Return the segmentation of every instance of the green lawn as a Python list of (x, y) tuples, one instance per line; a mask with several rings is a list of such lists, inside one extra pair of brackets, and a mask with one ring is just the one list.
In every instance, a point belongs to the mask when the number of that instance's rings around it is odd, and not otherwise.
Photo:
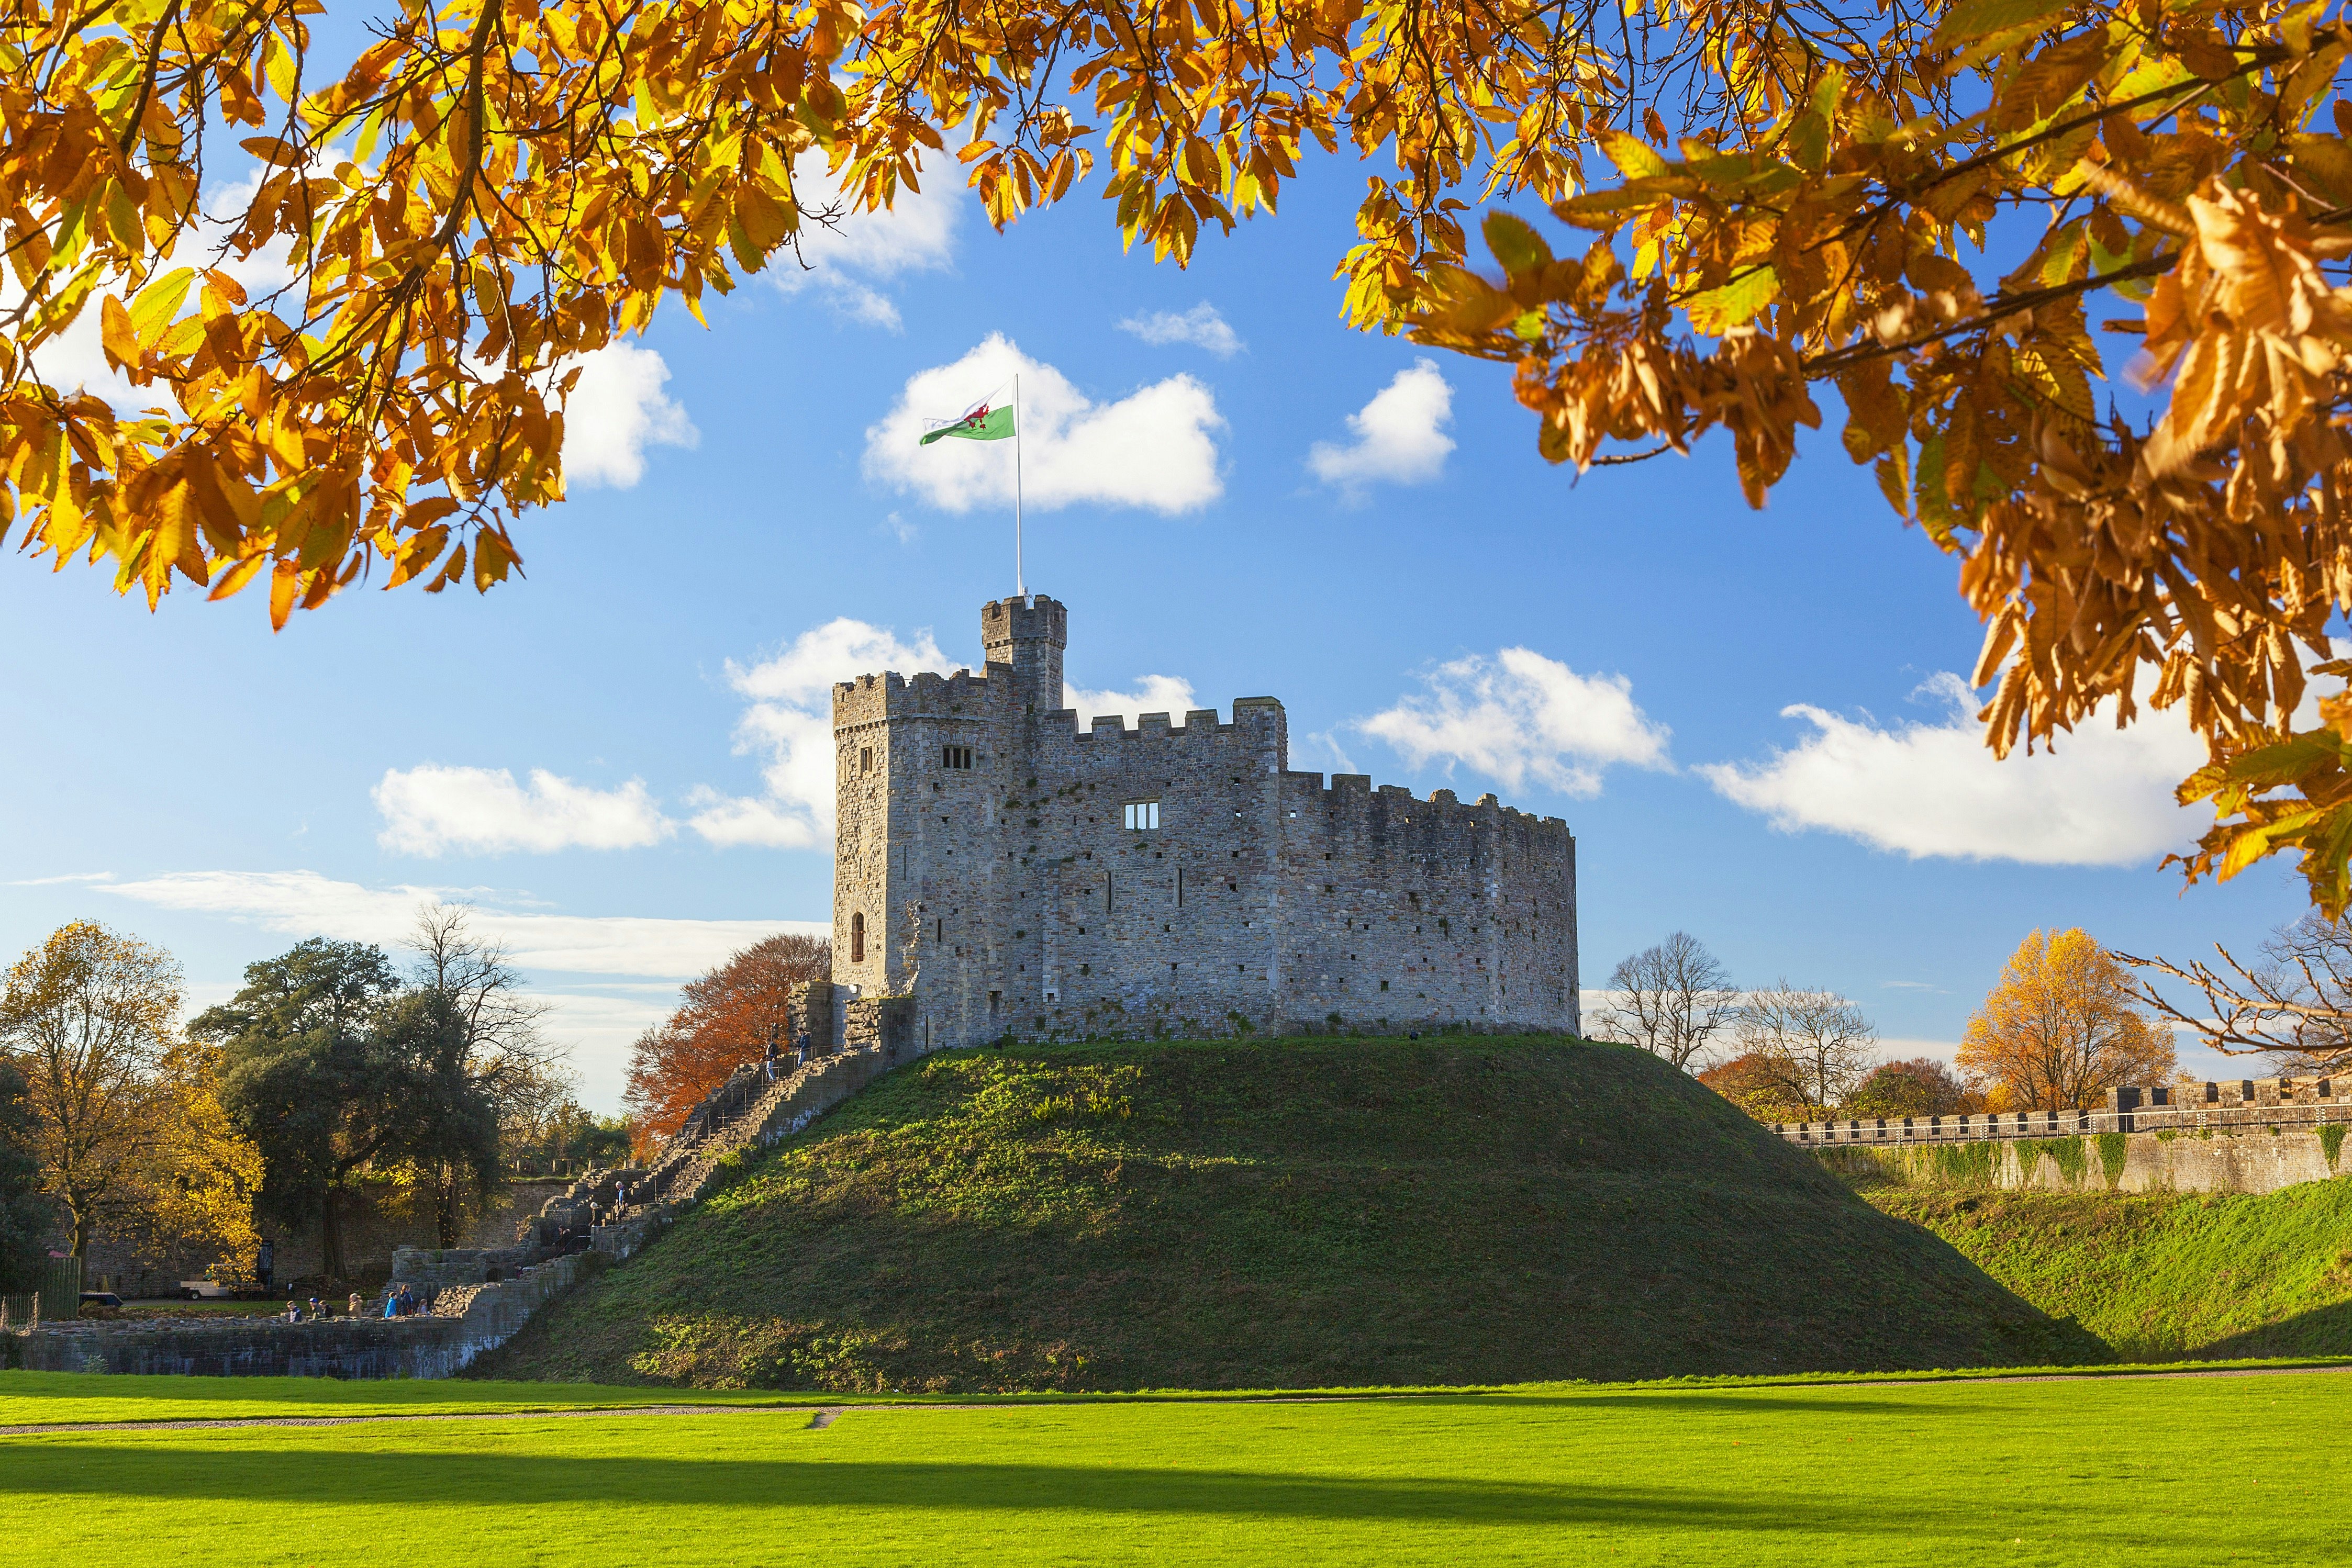
[[(1568, 1385), (1305, 1404), (1218, 1400), (1003, 1402), (984, 1408), (852, 1411), (820, 1431), (797, 1409), (690, 1417), (612, 1415), (361, 1426), (68, 1434), (0, 1437), (0, 1562), (143, 1563), (230, 1558), (244, 1563), (661, 1564), (1047, 1563), (1999, 1564), (2316, 1563), (2341, 1560), (2342, 1527), (2328, 1504), (2352, 1471), (2336, 1444), (2345, 1373), (2241, 1377), (1854, 1385)], [(151, 1416), (247, 1414), (310, 1394), (320, 1414), (379, 1405), (511, 1406), (522, 1400), (644, 1400), (647, 1391), (442, 1385), (276, 1385), (254, 1400), (218, 1400), (216, 1385), (119, 1378), (108, 1412), (154, 1393)], [(0, 1376), (0, 1420), (51, 1415), (96, 1382)]]

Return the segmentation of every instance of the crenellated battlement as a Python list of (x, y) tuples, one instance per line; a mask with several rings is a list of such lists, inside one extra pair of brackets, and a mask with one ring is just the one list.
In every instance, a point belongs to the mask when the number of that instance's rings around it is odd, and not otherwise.
[(2326, 1078), (2286, 1078), (2210, 1082), (2184, 1085), (2121, 1086), (2106, 1089), (2104, 1105), (2096, 1109), (1976, 1113), (1944, 1116), (1832, 1120), (1820, 1123), (1774, 1124), (1774, 1131), (1790, 1142), (1822, 1145), (1967, 1141), (2074, 1136), (2102, 1134), (2352, 1124), (2352, 1084)]
[(963, 668), (946, 675), (926, 671), (906, 677), (894, 672), (863, 676), (855, 681), (835, 684), (833, 689), (834, 721), (835, 728), (908, 718), (988, 718), (1000, 716), (1010, 694), (1005, 681)]
[(1123, 715), (1095, 716), (1082, 725), (1078, 710), (1063, 708), (1041, 716), (1041, 728), (1056, 739), (1064, 737), (1080, 742), (1113, 743), (1175, 739), (1245, 740), (1253, 744), (1262, 741), (1269, 727), (1280, 728), (1284, 718), (1280, 704), (1269, 698), (1235, 699), (1233, 722), (1221, 722), (1217, 708), (1187, 710), (1183, 724), (1175, 724), (1168, 712), (1139, 714), (1136, 727), (1127, 728)]
[(1541, 817), (1502, 804), (1491, 792), (1470, 803), (1461, 802), (1453, 789), (1435, 789), (1423, 800), (1403, 786), (1373, 786), (1370, 774), (1331, 774), (1328, 788), (1320, 772), (1285, 769), (1281, 776), (1286, 805), (1304, 810), (1310, 803), (1331, 814), (1360, 810), (1389, 812), (1409, 824), (1431, 820), (1521, 829), (1540, 836), (1556, 834), (1564, 844), (1570, 837), (1567, 821), (1559, 817)]

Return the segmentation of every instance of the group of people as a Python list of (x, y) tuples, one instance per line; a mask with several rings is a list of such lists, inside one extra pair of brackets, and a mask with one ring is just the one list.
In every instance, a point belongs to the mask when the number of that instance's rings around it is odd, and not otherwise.
[(780, 1050), (778, 1041), (772, 1036), (767, 1042), (764, 1061), (765, 1077), (772, 1082), (789, 1071), (806, 1064), (810, 1055), (809, 1039), (803, 1033), (789, 1051)]
[[(394, 1285), (386, 1292), (382, 1314), (385, 1319), (421, 1314), (426, 1311), (428, 1305), (408, 1285)], [(286, 1303), (284, 1321), (289, 1322), (316, 1321), (332, 1316), (331, 1304), (313, 1294), (306, 1303), (291, 1299)], [(348, 1313), (354, 1318), (363, 1315), (367, 1309), (365, 1298), (359, 1291), (352, 1291), (348, 1300)]]

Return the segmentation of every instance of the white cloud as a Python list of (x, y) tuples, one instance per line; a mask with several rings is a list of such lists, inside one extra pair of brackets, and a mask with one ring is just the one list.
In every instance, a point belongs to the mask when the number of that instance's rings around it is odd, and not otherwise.
[(488, 890), (406, 885), (374, 887), (331, 879), (308, 870), (279, 873), (192, 872), (99, 884), (96, 889), (160, 908), (214, 915), (295, 937), (320, 936), (398, 946), (414, 926), (421, 905), (450, 901), (472, 904), (474, 929), (506, 943), (509, 959), (523, 969), (681, 979), (698, 974), (743, 946), (782, 931), (829, 936), (828, 922), (668, 919), (630, 916), (581, 916), (502, 909)]
[[(785, 251), (770, 261), (766, 276), (788, 294), (813, 287), (851, 319), (896, 330), (901, 324), (896, 303), (876, 287), (911, 272), (946, 270), (952, 263), (958, 223), (967, 197), (950, 172), (940, 172), (926, 190), (900, 189), (890, 207), (869, 212), (849, 210), (822, 152), (811, 151), (794, 160), (793, 181), (806, 219), (801, 231), (799, 262)], [(831, 213), (837, 218), (830, 228), (815, 221), (816, 214)]]
[(2212, 821), (2210, 808), (2180, 808), (2172, 798), (2178, 780), (2205, 763), (2204, 748), (2174, 711), (2146, 712), (2126, 730), (2115, 730), (2109, 708), (2058, 739), (2055, 748), (1997, 760), (1983, 743), (1973, 695), (1959, 675), (1939, 673), (1918, 690), (1948, 709), (1945, 721), (1883, 727), (1868, 715), (1853, 719), (1804, 704), (1782, 710), (1812, 728), (1798, 745), (1759, 763), (1707, 765), (1699, 768), (1720, 794), (1790, 831), (1819, 828), (1916, 858), (1933, 856), (2059, 865), (2134, 866), (2190, 843)]
[(1020, 376), (1021, 457), (1025, 504), (1035, 509), (1052, 509), (1084, 502), (1139, 507), (1171, 515), (1207, 505), (1223, 494), (1213, 431), (1223, 424), (1209, 389), (1183, 374), (1146, 386), (1114, 402), (1091, 402), (1055, 368), (1026, 358), (1001, 334), (993, 334), (959, 361), (911, 376), (896, 407), (866, 433), (866, 473), (949, 510), (1013, 504), (1013, 456), (1010, 443), (946, 439), (926, 447), (918, 444), (931, 422), (956, 417), (980, 400), (1011, 396), (1010, 382)]
[(531, 995), (550, 1007), (541, 1024), (546, 1037), (568, 1046), (567, 1065), (579, 1076), (581, 1102), (590, 1110), (605, 1114), (619, 1113), (633, 1043), (642, 1033), (664, 1021), (678, 1002), (672, 986), (646, 988), (653, 994), (643, 997), (619, 997), (583, 993), (580, 989), (533, 988)]
[(1580, 675), (1566, 664), (1523, 647), (1501, 649), (1492, 659), (1475, 654), (1439, 666), (1424, 677), (1428, 689), (1359, 723), (1355, 727), (1389, 743), (1416, 767), (1439, 759), (1450, 771), (1458, 763), (1516, 789), (1528, 779), (1580, 798), (1599, 793), (1601, 768), (1612, 764), (1666, 768), (1669, 729), (1650, 720), (1630, 696), (1630, 681), (1622, 675)]
[(626, 342), (615, 342), (566, 362), (582, 370), (565, 405), (564, 475), (568, 485), (631, 488), (643, 477), (646, 445), (668, 445), (691, 448), (698, 444), (698, 433), (683, 408), (663, 392), (671, 373), (658, 351)]
[[(159, 383), (142, 387), (134, 385), (124, 372), (109, 364), (101, 341), (102, 299), (95, 292), (72, 323), (32, 355), (33, 371), (47, 385), (67, 395), (84, 392), (102, 398), (121, 413), (134, 414), (158, 408), (175, 413), (178, 405), (168, 386)], [(0, 295), (0, 302), (13, 306), (24, 294), (12, 282)]]
[(1065, 706), (1076, 711), (1082, 727), (1094, 716), (1118, 716), (1131, 724), (1133, 716), (1145, 713), (1167, 713), (1180, 725), (1187, 712), (1200, 706), (1190, 682), (1169, 675), (1151, 674), (1142, 677), (1138, 688), (1129, 692), (1084, 689), (1066, 684)]
[(1187, 344), (1202, 349), (1221, 359), (1229, 358), (1246, 346), (1212, 304), (1204, 301), (1185, 313), (1162, 311), (1126, 318), (1118, 323), (1118, 328), (1152, 345)]
[(1451, 388), (1432, 360), (1424, 358), (1400, 373), (1360, 411), (1347, 419), (1354, 442), (1344, 446), (1318, 442), (1309, 451), (1307, 465), (1318, 479), (1353, 493), (1372, 483), (1423, 484), (1437, 478), (1455, 444), (1442, 429), (1451, 422)]
[(389, 769), (371, 794), (386, 824), (378, 835), (379, 845), (394, 852), (432, 857), (452, 851), (467, 853), (546, 852), (567, 848), (614, 849), (642, 847), (660, 842), (677, 831), (639, 779), (608, 790), (580, 785), (543, 769), (532, 769), (528, 790), (506, 769), (425, 765), (405, 770)]
[(889, 630), (842, 617), (802, 635), (783, 652), (749, 667), (728, 663), (730, 685), (751, 701), (736, 730), (736, 752), (763, 754), (764, 794), (752, 798), (729, 797), (708, 788), (697, 790), (691, 801), (699, 809), (690, 821), (696, 831), (714, 845), (793, 848), (829, 848), (834, 821), (835, 759), (830, 690), (835, 683), (888, 670), (904, 674), (949, 667), (928, 630), (903, 643)]

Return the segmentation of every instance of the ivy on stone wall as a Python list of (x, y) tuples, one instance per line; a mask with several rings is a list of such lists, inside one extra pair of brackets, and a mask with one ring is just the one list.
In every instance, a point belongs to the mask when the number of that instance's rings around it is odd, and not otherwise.
[(2088, 1156), (2084, 1139), (2076, 1136), (2047, 1140), (2049, 1153), (2070, 1186), (2078, 1188), (2082, 1186), (2088, 1164)]
[(1990, 1141), (1937, 1145), (1931, 1151), (1937, 1176), (1949, 1185), (1988, 1186), (1994, 1185), (1994, 1157), (1999, 1146)]
[(2127, 1134), (2120, 1132), (2107, 1132), (2097, 1134), (2098, 1152), (2106, 1187), (2111, 1193), (2116, 1189), (2125, 1168), (2127, 1151)]

